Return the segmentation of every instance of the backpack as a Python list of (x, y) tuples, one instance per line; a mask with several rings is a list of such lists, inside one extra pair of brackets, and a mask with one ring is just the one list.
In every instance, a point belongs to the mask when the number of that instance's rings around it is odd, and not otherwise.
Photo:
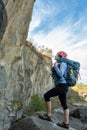
[(71, 87), (76, 85), (78, 79), (80, 67), (80, 63), (76, 61), (64, 58), (60, 58), (60, 60), (59, 58), (57, 62), (59, 63), (64, 62), (67, 64), (67, 77), (65, 77), (67, 82), (68, 86)]

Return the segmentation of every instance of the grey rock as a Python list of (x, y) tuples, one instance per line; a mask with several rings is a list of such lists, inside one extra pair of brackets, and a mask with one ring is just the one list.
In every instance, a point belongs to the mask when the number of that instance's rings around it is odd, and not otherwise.
[(80, 121), (87, 123), (87, 107), (80, 107), (75, 109), (74, 109), (70, 111), (70, 116), (80, 119), (82, 120)]
[[(62, 122), (63, 120), (63, 114), (54, 112), (52, 115), (52, 118), (53, 122), (48, 122), (50, 121), (43, 120), (39, 118), (37, 117), (39, 116), (35, 116), (27, 117), (27, 116), (23, 119), (22, 119), (17, 122), (13, 124), (12, 125), (9, 129), (10, 130), (30, 130), (28, 129), (33, 130), (65, 130), (65, 129), (58, 126), (57, 125), (58, 122)], [(79, 119), (76, 119), (72, 117), (71, 119), (70, 117), (70, 125), (69, 130), (84, 130), (86, 128)], [(41, 112), (39, 113), (39, 112), (36, 114), (44, 113), (45, 112)]]

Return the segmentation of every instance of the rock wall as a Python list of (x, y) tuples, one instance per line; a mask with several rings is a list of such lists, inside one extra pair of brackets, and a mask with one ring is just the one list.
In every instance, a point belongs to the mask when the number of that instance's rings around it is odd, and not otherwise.
[(52, 81), (50, 73), (51, 63), (51, 52), (49, 57), (38, 52), (32, 44), (27, 42), (26, 41), (28, 30), (29, 25), (32, 17), (32, 12), (35, 0), (0, 0), (0, 130), (8, 130), (12, 121), (21, 118), (23, 112), (23, 108), (28, 105), (29, 105), (31, 95), (34, 94), (38, 94), (42, 96), (45, 91), (51, 87), (52, 87)]

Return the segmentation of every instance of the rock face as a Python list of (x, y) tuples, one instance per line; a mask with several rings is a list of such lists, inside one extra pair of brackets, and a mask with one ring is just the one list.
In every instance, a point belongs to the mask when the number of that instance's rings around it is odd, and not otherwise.
[(52, 87), (52, 81), (50, 73), (51, 62), (51, 58), (47, 56), (45, 56), (38, 52), (32, 44), (26, 42), (27, 35), (29, 24), (31, 20), (33, 7), (34, 5), (35, 0), (0, 0), (0, 130), (6, 130), (10, 127), (10, 123), (14, 120), (21, 118), (23, 112), (23, 108), (28, 105), (29, 105), (31, 95), (36, 94), (38, 94), (42, 96), (45, 91), (51, 87)]

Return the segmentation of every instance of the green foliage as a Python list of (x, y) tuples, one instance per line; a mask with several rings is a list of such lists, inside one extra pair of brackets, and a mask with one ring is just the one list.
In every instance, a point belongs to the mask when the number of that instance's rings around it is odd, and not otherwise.
[(37, 111), (46, 111), (46, 108), (45, 101), (42, 99), (41, 98), (39, 95), (32, 95), (31, 97), (31, 101), (29, 105), (29, 107), (28, 105), (25, 109), (24, 107), (24, 112), (25, 114), (30, 116), (31, 115), (35, 115)]
[(33, 95), (31, 98), (31, 105), (32, 109), (34, 112), (39, 111), (46, 111), (46, 108), (45, 103), (43, 99), (41, 99), (39, 95)]

